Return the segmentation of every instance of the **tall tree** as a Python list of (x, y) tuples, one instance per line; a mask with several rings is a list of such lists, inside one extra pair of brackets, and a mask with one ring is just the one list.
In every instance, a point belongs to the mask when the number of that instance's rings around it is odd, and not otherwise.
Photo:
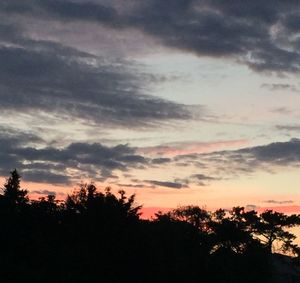
[(12, 204), (15, 205), (19, 205), (28, 203), (29, 199), (28, 198), (28, 191), (26, 190), (21, 189), (20, 182), (21, 177), (20, 176), (16, 169), (14, 169), (11, 173), (10, 171), (11, 176), (7, 179), (5, 185), (4, 183), (4, 188), (2, 188), (3, 192), (3, 197)]

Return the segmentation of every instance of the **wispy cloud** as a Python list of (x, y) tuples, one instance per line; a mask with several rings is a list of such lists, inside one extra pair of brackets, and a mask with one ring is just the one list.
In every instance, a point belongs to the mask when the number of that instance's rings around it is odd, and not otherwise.
[(173, 156), (182, 155), (186, 155), (196, 153), (201, 153), (214, 151), (232, 147), (239, 147), (248, 143), (248, 140), (226, 140), (222, 141), (202, 142), (193, 141), (175, 142), (162, 144), (160, 145), (148, 147), (142, 147), (138, 148), (138, 152), (145, 154), (160, 155)]
[(297, 92), (299, 91), (295, 85), (291, 84), (274, 83), (273, 84), (265, 83), (261, 85), (261, 88), (265, 88), (272, 91), (284, 91), (289, 90), (287, 91)]
[(258, 171), (278, 172), (279, 168), (288, 167), (296, 167), (300, 165), (300, 139), (291, 139), (290, 141), (284, 142), (277, 142), (260, 146), (250, 147), (234, 150), (217, 151), (208, 153), (175, 156), (174, 161), (184, 163), (190, 167), (193, 166), (200, 169), (209, 175), (213, 174), (215, 178), (232, 178), (241, 175), (247, 175), (252, 174)]
[(293, 110), (286, 108), (288, 107), (279, 107), (271, 109), (272, 114), (273, 113), (277, 113), (282, 115), (286, 115), (291, 113), (292, 111)]
[(271, 204), (291, 204), (295, 202), (291, 200), (266, 200), (263, 202)]
[(277, 130), (289, 132), (300, 132), (300, 125), (276, 125), (275, 127)]
[[(185, 143), (175, 143), (171, 146), (165, 147), (144, 148), (132, 147), (126, 144), (111, 146), (104, 145), (100, 143), (76, 142), (61, 146), (46, 146), (44, 140), (32, 133), (15, 130), (3, 127), (0, 133), (0, 171), (1, 175), (7, 175), (9, 170), (16, 168), (20, 170), (25, 180), (30, 181), (59, 184), (67, 184), (76, 182), (81, 178), (92, 178), (96, 181), (104, 181), (109, 178), (114, 179), (115, 183), (143, 186), (151, 185), (181, 189), (190, 186), (205, 186), (226, 179), (235, 177), (239, 175), (252, 174), (258, 171), (278, 172), (279, 168), (295, 167), (300, 165), (300, 139), (294, 139), (284, 142), (279, 142), (258, 146), (240, 148), (243, 143), (239, 141), (227, 141), (211, 143), (196, 143), (188, 144), (192, 149), (192, 153), (197, 148), (198, 153), (182, 154), (188, 152), (184, 149)], [(148, 178), (141, 181), (135, 176), (134, 168), (145, 173), (149, 170), (154, 169), (160, 172), (175, 170), (179, 173), (170, 180), (155, 180)], [(239, 148), (232, 150), (220, 150), (221, 148), (235, 145)], [(169, 152), (173, 152), (179, 154), (172, 156)], [(126, 173), (122, 175), (115, 174), (115, 172)], [(160, 153), (160, 157), (152, 153)]]
[(30, 191), (31, 194), (44, 195), (64, 195), (64, 193), (53, 191), (45, 189), (41, 190), (36, 190)]
[(186, 188), (187, 186), (187, 185), (182, 183), (176, 182), (166, 181), (150, 180), (144, 180), (145, 183), (147, 183), (151, 184), (155, 186), (171, 188), (175, 189), (179, 189)]

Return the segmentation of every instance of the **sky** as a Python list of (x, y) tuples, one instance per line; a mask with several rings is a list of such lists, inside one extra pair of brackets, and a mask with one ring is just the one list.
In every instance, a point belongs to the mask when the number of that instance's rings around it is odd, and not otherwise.
[(137, 201), (147, 209), (164, 209), (191, 204), (211, 209), (240, 205), (252, 209), (274, 208), (281, 211), (300, 211), (300, 79), (300, 3), (296, 0), (279, 1), (237, 0), (227, 1), (205, 0), (26, 0), (0, 0), (0, 181), (4, 182), (10, 171), (16, 168), (21, 173), (23, 184), (34, 198), (54, 192), (59, 198), (63, 198), (81, 183), (93, 181), (101, 188), (110, 186), (116, 191), (121, 189), (137, 195)]

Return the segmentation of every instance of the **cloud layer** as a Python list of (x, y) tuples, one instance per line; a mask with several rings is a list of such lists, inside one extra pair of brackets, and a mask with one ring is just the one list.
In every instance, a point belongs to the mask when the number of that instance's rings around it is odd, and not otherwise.
[(33, 16), (50, 20), (65, 22), (91, 22), (109, 28), (121, 31), (127, 29), (137, 29), (150, 36), (156, 38), (160, 44), (187, 52), (192, 52), (200, 56), (223, 57), (231, 57), (257, 71), (298, 72), (300, 67), (299, 56), (299, 39), (297, 35), (300, 27), (299, 16), (300, 7), (298, 1), (294, 0), (286, 1), (242, 1), (232, 1), (228, 2), (211, 0), (167, 0), (163, 1), (157, 0), (137, 1), (133, 0), (125, 2), (115, 1), (95, 1), (91, 2), (81, 1), (70, 1), (54, 0), (37, 1), (31, 0), (24, 3), (15, 0), (11, 1), (2, 1), (0, 9), (3, 13), (14, 15)]
[[(141, 71), (139, 66), (131, 61), (119, 58), (101, 57), (45, 39), (34, 39), (25, 34), (18, 24), (0, 23), (0, 102), (0, 110), (13, 113), (27, 113), (32, 116), (36, 113), (43, 112), (62, 119), (76, 119), (93, 124), (110, 126), (133, 127), (149, 126), (176, 119), (183, 120), (192, 119), (193, 115), (188, 106), (179, 104), (149, 95), (151, 77)], [(21, 11), (25, 13), (34, 12), (33, 6), (29, 9), (21, 9), (18, 2), (2, 3), (0, 7), (8, 13), (17, 11)]]
[(40, 139), (30, 134), (10, 132), (7, 129), (5, 134), (0, 136), (1, 153), (0, 154), (0, 175), (7, 175), (9, 170), (16, 168), (20, 170), (24, 180), (29, 181), (50, 183), (57, 184), (67, 184), (76, 182), (83, 178), (92, 178), (96, 181), (103, 181), (110, 177), (118, 178), (112, 174), (115, 170), (124, 171), (134, 168), (138, 168), (147, 164), (148, 160), (142, 156), (135, 154), (135, 149), (125, 145), (119, 145), (111, 147), (105, 146), (98, 143), (88, 144), (90, 143), (72, 143), (67, 146), (58, 148), (49, 146), (43, 147), (32, 146), (28, 143), (29, 139), (35, 142)]
[[(129, 186), (142, 187), (164, 187), (178, 189), (206, 186), (212, 183), (241, 175), (250, 174), (260, 171), (265, 171), (275, 173), (283, 168), (300, 166), (300, 139), (292, 139), (286, 142), (280, 142), (259, 146), (249, 147), (233, 150), (222, 150), (203, 153), (194, 153), (164, 157), (163, 153), (160, 157), (142, 152), (139, 148), (123, 144), (108, 146), (100, 143), (74, 142), (64, 146), (46, 146), (41, 138), (29, 132), (21, 132), (2, 127), (0, 135), (0, 175), (7, 175), (9, 170), (16, 168), (20, 170), (22, 175), (26, 181), (40, 182), (58, 184), (70, 184), (78, 182), (81, 178), (104, 182), (109, 179), (114, 184), (124, 186), (124, 180)], [(163, 179), (152, 179), (151, 175), (152, 169), (156, 170)], [(136, 170), (142, 172), (140, 177)], [(169, 174), (168, 171), (177, 173)]]
[(186, 164), (187, 167), (192, 165), (200, 170), (207, 169), (210, 173), (218, 176), (218, 178), (230, 178), (235, 177), (238, 175), (251, 174), (258, 171), (263, 171), (277, 173), (279, 168), (296, 167), (300, 166), (300, 140), (295, 138), (285, 142), (276, 142), (265, 145), (245, 148), (234, 150), (217, 151), (208, 153), (177, 156), (175, 160), (181, 164)]

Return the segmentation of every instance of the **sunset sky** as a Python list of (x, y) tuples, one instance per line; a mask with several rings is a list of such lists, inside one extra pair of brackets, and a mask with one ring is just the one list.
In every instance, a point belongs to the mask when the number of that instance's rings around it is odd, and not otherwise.
[(212, 0), (20, 0), (0, 0), (0, 165), (1, 185), (14, 167), (19, 170), (25, 186), (35, 197), (54, 192), (62, 199), (81, 182), (95, 181), (101, 188), (109, 185), (116, 190), (123, 189), (130, 193), (136, 193), (138, 202), (148, 208), (171, 208), (179, 205), (196, 204), (210, 209), (240, 205), (257, 209), (282, 207), (282, 211), (300, 211), (300, 78), (300, 2), (296, 0), (279, 1), (237, 0), (228, 1)]

